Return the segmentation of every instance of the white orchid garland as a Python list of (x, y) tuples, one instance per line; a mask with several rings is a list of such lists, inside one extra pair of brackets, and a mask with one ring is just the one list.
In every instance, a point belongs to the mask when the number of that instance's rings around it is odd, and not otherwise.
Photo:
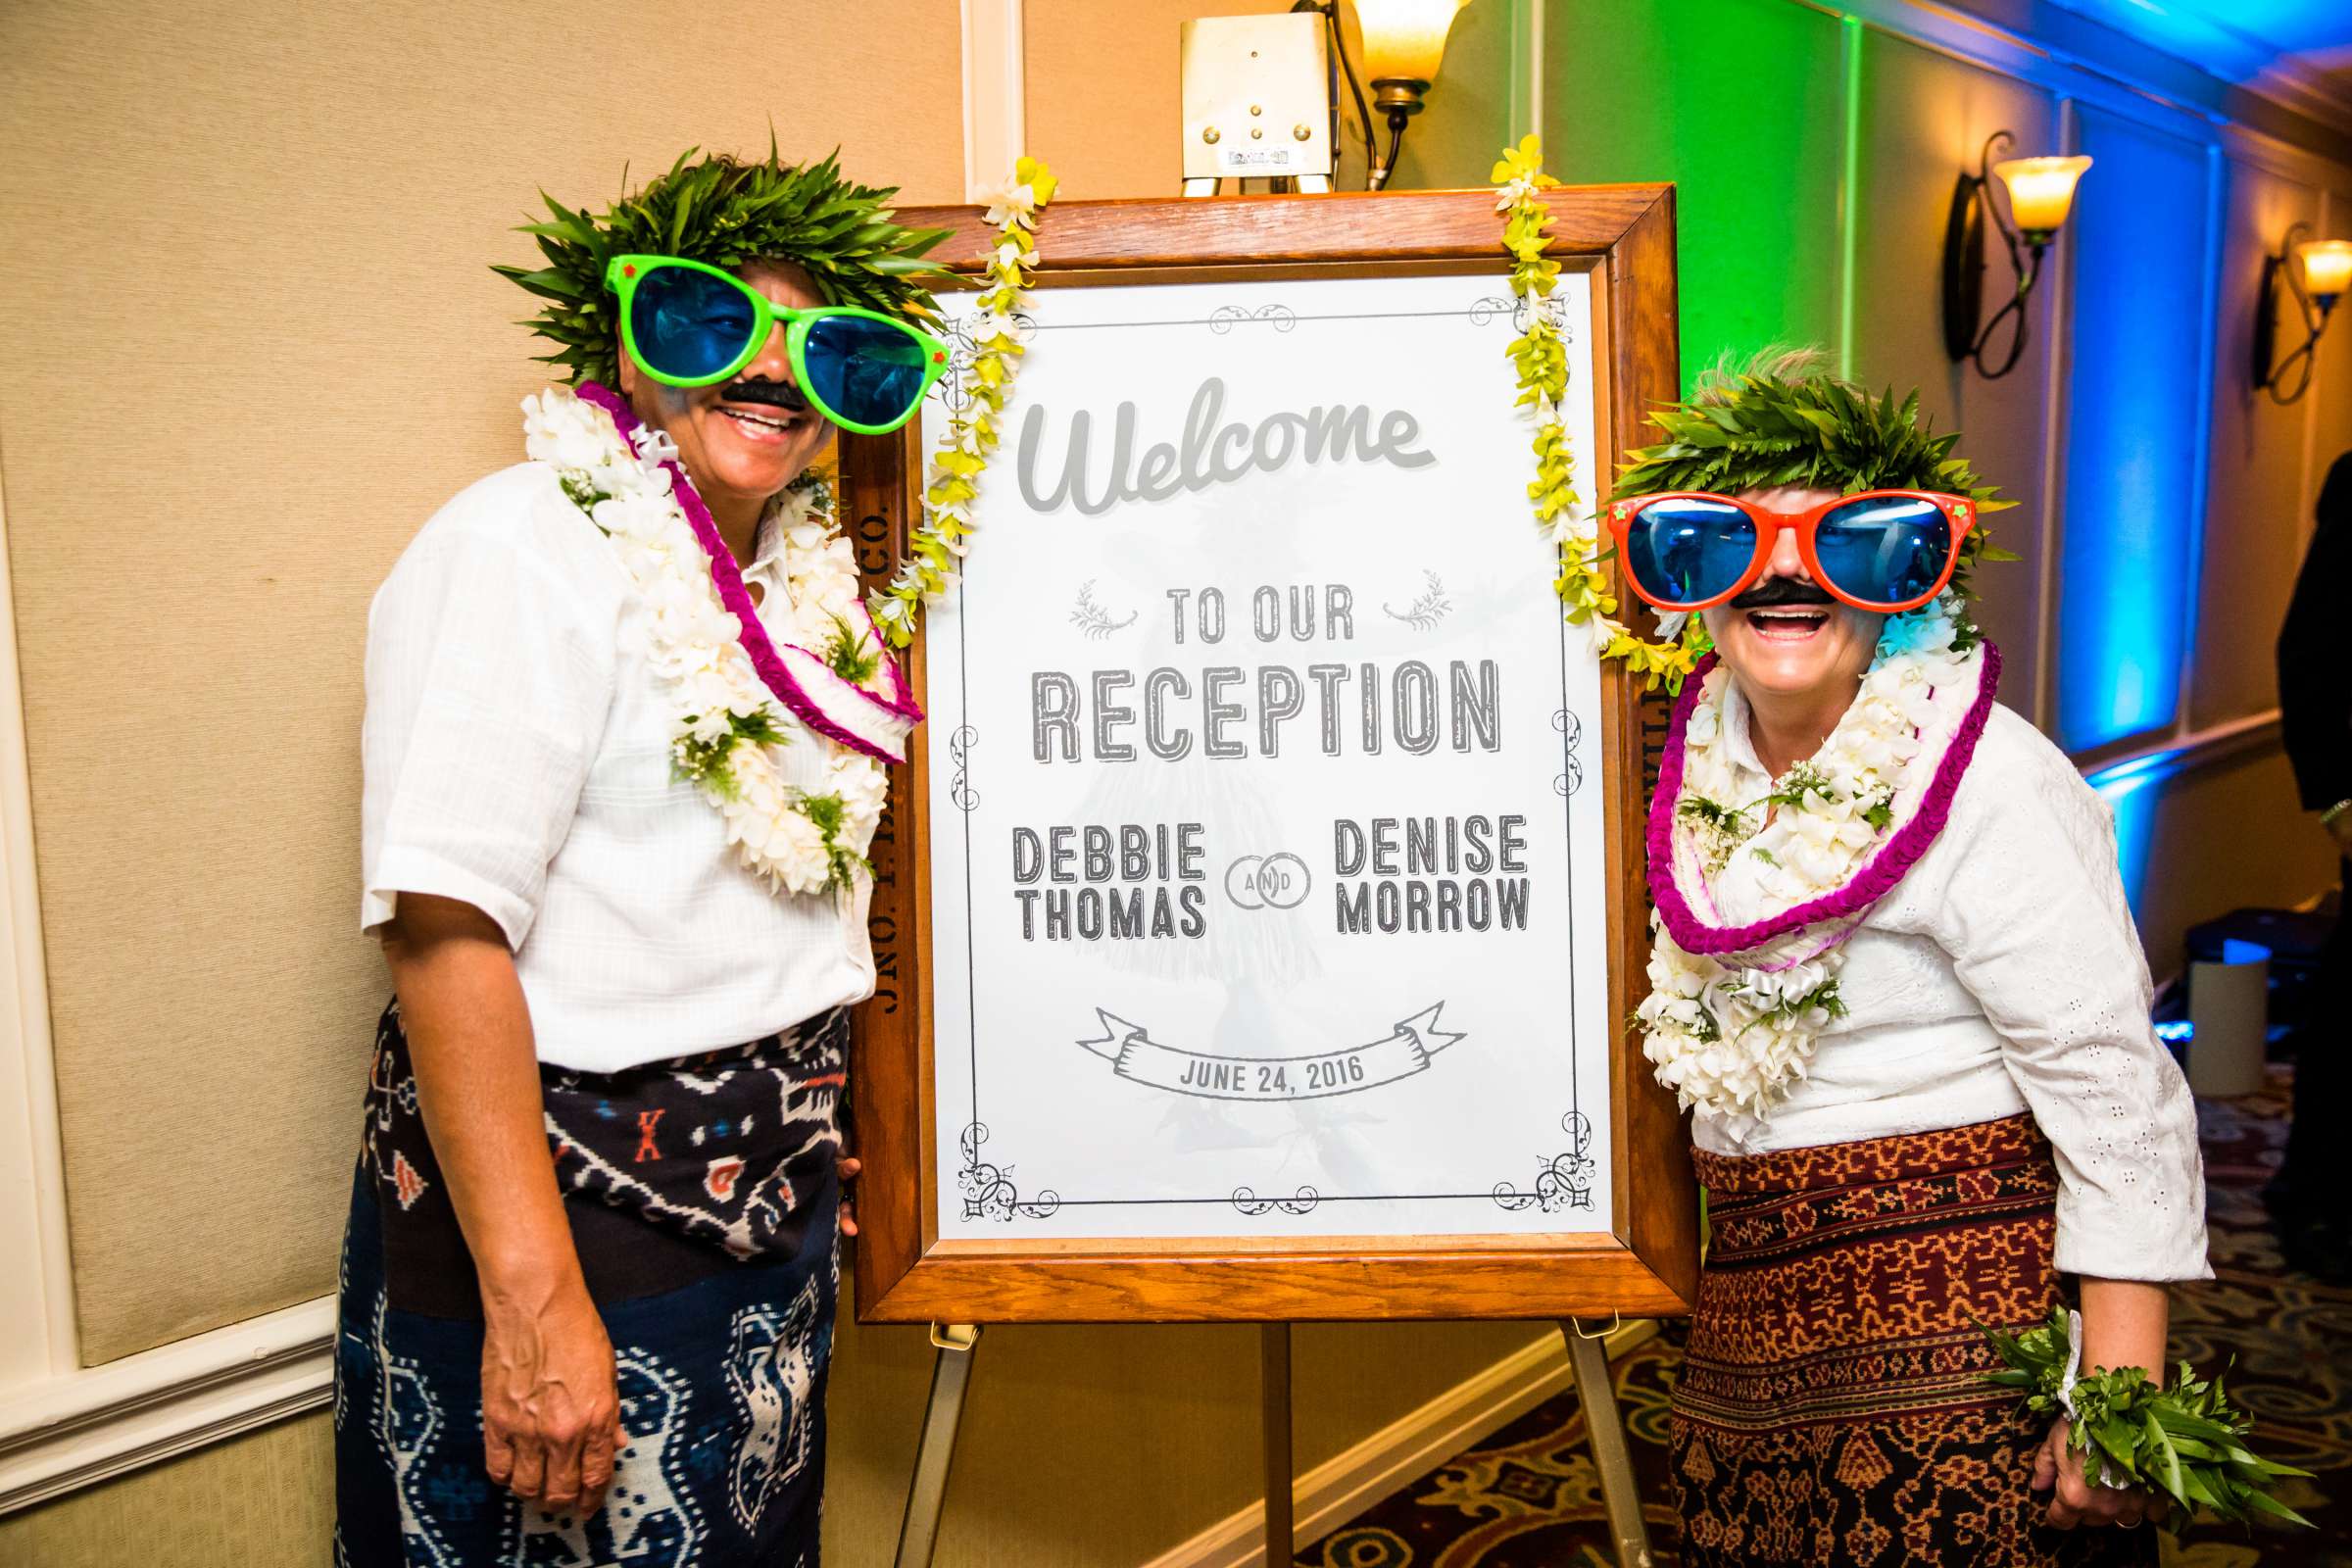
[(971, 509), (978, 496), (978, 480), (1001, 440), (1003, 413), (1024, 346), (1018, 341), (1017, 318), (1037, 261), (1034, 231), (1037, 216), (1051, 201), (1057, 182), (1044, 163), (1024, 156), (1005, 184), (987, 193), (986, 220), (1001, 233), (985, 269), (986, 284), (966, 328), (976, 350), (969, 371), (969, 404), (954, 416), (931, 469), (924, 496), (926, 516), (891, 582), (872, 597), (871, 610), (875, 623), (895, 648), (911, 641), (923, 604), (938, 602), (953, 586), (972, 530)]
[[(806, 896), (845, 890), (861, 870), (885, 802), (888, 781), (880, 761), (805, 731), (767, 690), (741, 639), (742, 625), (724, 607), (710, 578), (710, 562), (673, 492), (663, 461), (676, 455), (666, 436), (648, 426), (633, 447), (621, 438), (610, 415), (560, 387), (524, 399), (526, 455), (556, 468), (565, 492), (609, 538), (646, 606), (646, 655), (655, 673), (671, 691), (676, 710), (672, 766), (717, 808), (743, 864), (783, 892)], [(870, 690), (881, 678), (881, 655), (843, 613), (858, 603), (858, 583), (851, 545), (837, 531), (821, 485), (783, 491), (761, 526), (783, 528), (783, 561), (796, 645), (820, 652), (837, 674)], [(788, 743), (828, 746), (828, 791), (812, 792), (788, 784), (770, 752)]]
[[(1794, 766), (1758, 799), (1733, 805), (1739, 775), (1724, 742), (1723, 706), (1731, 676), (1722, 664), (1710, 671), (1685, 729), (1683, 786), (1675, 805), (1676, 858), (1689, 857), (1705, 877), (1724, 871), (1739, 855), (1752, 858), (1758, 907), (1740, 912), (1761, 920), (1830, 895), (1852, 881), (1893, 826), (1898, 801), (1916, 800), (1955, 729), (1953, 694), (1973, 690), (1958, 599), (1948, 593), (1921, 611), (1888, 618), (1859, 694), (1816, 756)], [(1810, 926), (1726, 961), (1683, 950), (1653, 913), (1648, 996), (1636, 1011), (1645, 1055), (1682, 1106), (1761, 1119), (1791, 1083), (1805, 1075), (1822, 1030), (1845, 1010), (1837, 991), (1850, 924), (1828, 935)]]

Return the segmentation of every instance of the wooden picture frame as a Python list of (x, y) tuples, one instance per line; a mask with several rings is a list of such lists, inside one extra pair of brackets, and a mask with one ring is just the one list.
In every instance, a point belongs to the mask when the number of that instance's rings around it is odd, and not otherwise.
[[(879, 978), (877, 996), (860, 1009), (852, 1074), (856, 1150), (865, 1168), (857, 1188), (856, 1304), (860, 1322), (1164, 1321), (1558, 1317), (1687, 1312), (1696, 1286), (1699, 1225), (1685, 1132), (1671, 1094), (1657, 1086), (1623, 1021), (1641, 996), (1648, 944), (1642, 846), (1645, 731), (1656, 723), (1636, 680), (1614, 665), (1602, 674), (1601, 756), (1605, 784), (1613, 1202), (1607, 1232), (1552, 1237), (1246, 1238), (1120, 1243), (1070, 1240), (941, 1241), (927, 975), (930, 947), (926, 802), (939, 738), (918, 728), (912, 765), (893, 772), (890, 808), (871, 848), (876, 876), (869, 920)], [(1040, 221), (1041, 302), (1061, 286), (1115, 282), (1442, 270), (1505, 272), (1499, 220), (1491, 191), (1055, 203)], [(1550, 189), (1552, 256), (1591, 274), (1599, 471), (1613, 472), (1652, 406), (1679, 395), (1672, 186), (1643, 184)], [(924, 455), (912, 424), (890, 437), (842, 437), (843, 511), (869, 584), (888, 577), (919, 514)], [(974, 207), (903, 210), (901, 222), (952, 230), (937, 255), (960, 271), (976, 271), (995, 236)], [(908, 656), (918, 693), (924, 690), (921, 639)]]

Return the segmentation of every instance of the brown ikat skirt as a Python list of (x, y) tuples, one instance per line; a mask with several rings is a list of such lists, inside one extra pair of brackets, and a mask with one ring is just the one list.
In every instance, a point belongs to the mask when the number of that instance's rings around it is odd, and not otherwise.
[(1670, 1444), (1687, 1568), (1739, 1564), (1962, 1565), (1978, 1568), (2155, 1563), (2153, 1528), (2057, 1530), (2040, 1521), (2047, 1496), (2030, 1491), (2034, 1457), (2047, 1427), (2026, 1415), (2017, 1396), (1982, 1381), (1999, 1365), (1977, 1325), (2026, 1328), (2045, 1320), (2060, 1292), (2054, 1260), (2056, 1172), (2047, 1140), (2025, 1115), (1942, 1131), (1738, 1157), (1694, 1154), (1713, 1228), (1681, 1380), (1674, 1393)]

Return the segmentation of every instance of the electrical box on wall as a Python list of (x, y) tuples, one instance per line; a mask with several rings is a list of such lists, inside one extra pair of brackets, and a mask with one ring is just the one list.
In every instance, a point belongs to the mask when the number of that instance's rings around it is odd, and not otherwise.
[(1328, 72), (1323, 18), (1315, 13), (1190, 19), (1181, 24), (1184, 178), (1197, 179), (1329, 176), (1334, 168), (1329, 128)]

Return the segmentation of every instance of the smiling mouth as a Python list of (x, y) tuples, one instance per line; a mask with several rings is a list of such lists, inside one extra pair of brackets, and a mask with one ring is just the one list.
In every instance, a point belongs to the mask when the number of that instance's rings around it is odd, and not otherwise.
[(1787, 606), (1745, 612), (1744, 616), (1750, 629), (1762, 640), (1781, 643), (1803, 642), (1820, 633), (1830, 619), (1827, 609), (1809, 606)]
[(735, 422), (747, 439), (757, 442), (769, 443), (783, 441), (808, 418), (808, 415), (769, 408), (754, 408), (737, 405), (718, 405), (715, 411)]

